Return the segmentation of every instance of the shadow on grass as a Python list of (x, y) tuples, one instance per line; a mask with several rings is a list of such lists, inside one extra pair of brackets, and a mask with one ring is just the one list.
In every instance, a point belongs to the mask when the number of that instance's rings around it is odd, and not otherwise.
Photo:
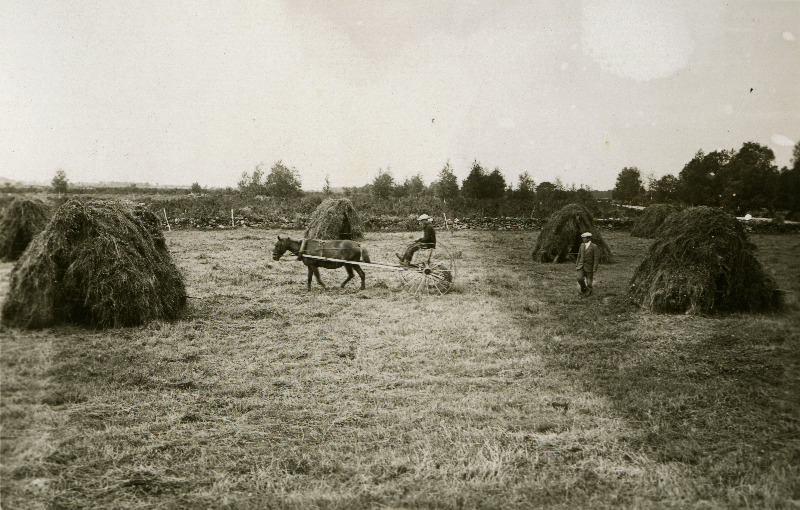
[[(511, 309), (520, 305), (514, 300), (537, 301), (515, 317), (523, 330), (536, 331), (536, 325), (547, 325), (550, 338), (532, 337), (549, 369), (586, 391), (604, 397), (624, 419), (642, 432), (625, 438), (625, 448), (660, 463), (682, 466), (703, 492), (699, 497), (724, 501), (734, 506), (748, 504), (779, 506), (800, 497), (800, 334), (796, 327), (800, 315), (795, 309), (774, 315), (731, 314), (708, 317), (650, 314), (632, 306), (627, 299), (626, 286), (632, 271), (648, 245), (618, 233), (614, 238), (629, 244), (618, 251), (618, 264), (602, 266), (595, 294), (587, 299), (578, 295), (571, 264), (525, 264), (523, 247), (509, 245), (509, 256), (497, 277), (485, 279), (491, 295), (507, 301)], [(776, 267), (778, 274), (790, 274), (785, 254), (791, 238), (771, 238), (760, 244), (780, 262)], [(512, 281), (509, 271), (529, 277), (529, 281)]]
[[(753, 486), (762, 502), (768, 499), (771, 491), (778, 498), (796, 499), (800, 494), (800, 484), (796, 476), (800, 462), (800, 385), (797, 376), (800, 359), (800, 338), (789, 317), (732, 315), (715, 317), (672, 316), (649, 314), (633, 308), (622, 295), (592, 297), (569, 306), (552, 307), (556, 325), (554, 338), (539, 340), (548, 366), (574, 381), (583, 389), (606, 397), (627, 420), (644, 432), (629, 440), (628, 448), (646, 454), (657, 462), (682, 464), (691, 469), (703, 485), (714, 488), (711, 497), (722, 497), (730, 487)], [(789, 473), (783, 480), (772, 478), (775, 471)]]
[[(51, 380), (48, 391), (43, 399), (43, 403), (53, 406), (83, 402), (95, 395), (105, 395), (123, 391), (157, 390), (166, 386), (181, 388), (180, 384), (171, 382), (181, 380), (184, 371), (179, 367), (192, 361), (191, 357), (172, 359), (147, 347), (149, 336), (156, 335), (159, 325), (155, 322), (144, 331), (150, 331), (150, 335), (142, 335), (142, 328), (126, 328), (110, 331), (96, 332), (66, 326), (54, 340), (55, 348), (52, 364), (47, 373)], [(187, 388), (195, 387), (188, 383)]]

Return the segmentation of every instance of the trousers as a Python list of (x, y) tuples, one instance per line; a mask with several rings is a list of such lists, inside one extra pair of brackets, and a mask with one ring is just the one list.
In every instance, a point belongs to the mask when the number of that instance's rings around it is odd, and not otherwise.
[(581, 288), (581, 293), (592, 289), (593, 281), (593, 272), (589, 271), (585, 271), (584, 267), (577, 270), (577, 280)]

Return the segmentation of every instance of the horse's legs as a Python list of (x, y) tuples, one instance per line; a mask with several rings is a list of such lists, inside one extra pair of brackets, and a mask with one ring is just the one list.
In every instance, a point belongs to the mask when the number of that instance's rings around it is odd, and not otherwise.
[(347, 272), (348, 276), (342, 283), (341, 286), (343, 289), (349, 281), (354, 277), (354, 273), (352, 267), (348, 264), (344, 266)]
[(311, 289), (311, 284), (314, 273), (312, 266), (307, 266), (308, 271), (307, 284), (307, 290), (310, 291)]
[(354, 265), (354, 267), (355, 271), (359, 274), (361, 281), (361, 290), (365, 290), (365, 274), (363, 270), (361, 269), (359, 265)]
[(321, 280), (319, 272), (319, 268), (317, 266), (313, 266), (313, 273), (318, 283), (321, 287), (326, 288), (325, 284)]

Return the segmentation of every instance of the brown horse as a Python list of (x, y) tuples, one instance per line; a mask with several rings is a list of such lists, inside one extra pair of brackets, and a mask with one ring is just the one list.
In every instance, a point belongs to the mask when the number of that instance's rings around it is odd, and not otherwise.
[(371, 263), (367, 250), (354, 241), (346, 240), (308, 240), (300, 241), (279, 235), (273, 251), (273, 260), (279, 260), (287, 250), (299, 257), (308, 268), (308, 278), (307, 287), (310, 292), (312, 277), (316, 277), (317, 283), (325, 289), (324, 283), (320, 279), (318, 268), (334, 269), (344, 266), (349, 276), (341, 284), (342, 289), (354, 276), (354, 270), (358, 273), (361, 279), (361, 290), (365, 289), (365, 274), (359, 265), (341, 262), (332, 262), (307, 257), (303, 255), (309, 255), (356, 262), (361, 261)]

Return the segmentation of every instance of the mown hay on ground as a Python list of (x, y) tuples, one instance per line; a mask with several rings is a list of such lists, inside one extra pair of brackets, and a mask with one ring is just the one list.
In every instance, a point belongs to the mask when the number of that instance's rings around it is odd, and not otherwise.
[(545, 224), (536, 241), (532, 254), (534, 260), (540, 262), (564, 262), (575, 259), (581, 242), (581, 235), (585, 232), (592, 232), (592, 241), (599, 249), (600, 263), (613, 263), (613, 257), (610, 249), (605, 242), (598, 227), (596, 227), (588, 210), (579, 204), (568, 204), (551, 215)]
[(658, 230), (669, 215), (679, 210), (676, 206), (668, 204), (656, 204), (646, 208), (642, 214), (633, 225), (630, 232), (631, 236), (643, 238), (654, 238)]
[(71, 200), (58, 209), (45, 230), (35, 237), (30, 246), (12, 269), (8, 294), (2, 309), (2, 320), (7, 326), (30, 328), (45, 327), (62, 323), (72, 323), (99, 328), (141, 325), (153, 320), (168, 320), (176, 318), (185, 305), (186, 295), (183, 277), (172, 261), (160, 230), (139, 218), (154, 220), (141, 210), (136, 211), (117, 202)]
[(305, 233), (305, 239), (342, 239), (361, 240), (364, 236), (364, 228), (362, 220), (349, 199), (344, 198), (327, 199), (316, 208), (311, 217)]
[(707, 207), (694, 207), (669, 216), (662, 226), (646, 257), (637, 268), (629, 284), (630, 297), (636, 304), (656, 312), (693, 313), (709, 313), (719, 311), (743, 311), (756, 312), (776, 308), (781, 304), (775, 282), (764, 270), (754, 255), (755, 247), (748, 239), (745, 230), (733, 216), (720, 209)]
[(16, 197), (6, 209), (0, 220), (0, 261), (15, 261), (20, 257), (35, 235), (43, 231), (50, 219), (51, 213), (50, 207), (43, 200), (21, 197)]

